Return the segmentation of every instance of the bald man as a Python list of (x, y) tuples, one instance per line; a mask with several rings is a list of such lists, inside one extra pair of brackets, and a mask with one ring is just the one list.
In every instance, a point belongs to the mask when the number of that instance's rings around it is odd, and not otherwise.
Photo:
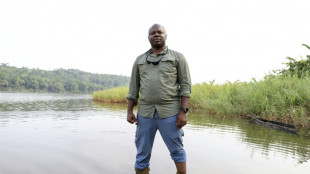
[[(191, 90), (191, 79), (188, 65), (184, 56), (180, 53), (169, 49), (166, 45), (167, 34), (165, 28), (159, 24), (155, 24), (150, 27), (148, 34), (148, 38), (152, 48), (136, 58), (133, 66), (128, 96), (127, 121), (132, 124), (137, 123), (135, 142), (137, 152), (135, 166), (136, 174), (148, 174), (152, 148), (156, 132), (159, 130), (163, 140), (170, 152), (170, 156), (175, 163), (177, 170), (177, 174), (186, 174), (186, 153), (183, 147), (183, 137), (184, 135), (182, 127), (187, 124), (188, 103), (190, 98)], [(138, 104), (139, 92), (141, 95), (137, 114), (137, 118), (133, 112), (134, 106)]]

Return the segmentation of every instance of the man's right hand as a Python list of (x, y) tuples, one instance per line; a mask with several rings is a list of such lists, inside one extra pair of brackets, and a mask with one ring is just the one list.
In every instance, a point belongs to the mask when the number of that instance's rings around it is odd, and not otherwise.
[(132, 124), (134, 124), (132, 123), (138, 124), (138, 122), (134, 114), (135, 113), (128, 113), (127, 116), (127, 121)]

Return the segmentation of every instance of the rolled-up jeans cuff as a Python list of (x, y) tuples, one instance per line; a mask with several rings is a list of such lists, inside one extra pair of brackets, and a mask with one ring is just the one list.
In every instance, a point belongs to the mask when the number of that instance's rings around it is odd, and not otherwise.
[(143, 163), (139, 164), (135, 163), (135, 168), (140, 169), (144, 169), (149, 167), (149, 164), (145, 164)]
[(183, 149), (182, 151), (176, 152), (171, 154), (171, 158), (175, 161), (173, 162), (185, 162), (186, 160), (186, 153)]

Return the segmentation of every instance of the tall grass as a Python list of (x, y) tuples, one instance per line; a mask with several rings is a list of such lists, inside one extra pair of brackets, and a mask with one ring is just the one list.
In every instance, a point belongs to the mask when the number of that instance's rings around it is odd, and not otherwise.
[[(192, 93), (189, 105), (192, 110), (201, 110), (210, 114), (226, 116), (236, 116), (253, 115), (272, 120), (301, 126), (302, 127), (310, 127), (310, 77), (300, 78), (292, 76), (279, 76), (269, 77), (267, 76), (264, 80), (258, 81), (254, 79), (250, 82), (236, 82), (232, 83), (228, 82), (224, 84), (204, 83), (192, 85)], [(126, 102), (126, 96), (128, 92), (128, 88), (124, 87), (120, 87), (97, 92), (96, 91), (93, 95), (94, 100), (106, 102)]]
[(194, 85), (192, 91), (190, 106), (194, 109), (204, 110), (210, 113), (220, 115), (231, 116), (236, 115), (240, 116), (245, 115), (254, 115), (271, 120), (280, 121), (287, 123), (298, 125), (302, 127), (310, 127), (310, 77), (301, 78), (293, 77), (274, 76), (276, 77), (267, 77), (261, 81), (256, 81), (254, 78), (252, 82), (242, 82), (228, 83), (221, 85), (208, 84), (204, 83)]
[(112, 103), (125, 103), (127, 102), (127, 98), (126, 97), (128, 93), (129, 90), (128, 87), (115, 87), (117, 88), (113, 88), (105, 90), (93, 92), (92, 96), (93, 100), (101, 102)]

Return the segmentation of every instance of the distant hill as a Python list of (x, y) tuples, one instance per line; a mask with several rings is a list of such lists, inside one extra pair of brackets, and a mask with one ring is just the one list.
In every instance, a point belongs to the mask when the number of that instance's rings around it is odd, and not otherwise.
[(58, 69), (53, 71), (49, 71), (37, 69), (18, 68), (1, 63), (0, 68), (0, 91), (6, 91), (23, 92), (27, 91), (32, 92), (46, 92), (63, 93), (67, 92), (74, 93), (91, 93), (95, 91), (106, 89), (119, 86), (128, 86), (130, 78), (126, 76), (115, 75), (101, 74), (96, 74), (85, 72), (75, 69)]

